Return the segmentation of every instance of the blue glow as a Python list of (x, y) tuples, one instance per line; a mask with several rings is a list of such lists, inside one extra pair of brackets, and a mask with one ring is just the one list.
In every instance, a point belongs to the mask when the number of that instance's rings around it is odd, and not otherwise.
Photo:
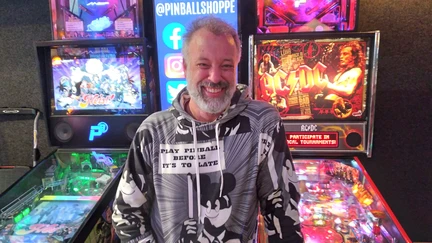
[(89, 137), (89, 141), (93, 141), (95, 137), (98, 137), (107, 132), (109, 128), (107, 124), (108, 123), (103, 122), (99, 122), (96, 126), (91, 126), (90, 129)]
[(105, 166), (110, 167), (114, 165), (114, 160), (110, 156), (100, 153), (98, 153), (94, 151), (92, 151), (92, 156), (96, 159), (96, 163), (97, 163), (102, 166)]
[(163, 41), (165, 45), (174, 50), (181, 50), (182, 46), (182, 36), (185, 32), (185, 27), (179, 23), (174, 22), (169, 24), (164, 28), (163, 33)]
[(177, 95), (181, 90), (187, 86), (187, 81), (183, 80), (181, 81), (169, 81), (166, 83), (167, 101), (170, 105), (174, 99), (175, 99)]
[(169, 108), (178, 88), (186, 84), (183, 69), (181, 52), (182, 42), (181, 38), (189, 24), (197, 18), (210, 15), (221, 18), (229, 23), (236, 29), (238, 29), (238, 11), (237, 0), (210, 0), (206, 1), (184, 0), (175, 1), (171, 0), (155, 0), (154, 3), (155, 22), (157, 33), (156, 33), (159, 75), (160, 98), (162, 111)]

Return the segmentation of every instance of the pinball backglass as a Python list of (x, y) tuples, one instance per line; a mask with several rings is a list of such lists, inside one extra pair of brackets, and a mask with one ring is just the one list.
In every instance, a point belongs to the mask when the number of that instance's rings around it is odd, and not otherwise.
[(317, 149), (323, 152), (333, 152), (338, 151), (349, 152), (368, 151), (372, 136), (373, 119), (367, 119), (372, 115), (375, 102), (374, 96), (376, 85), (377, 42), (379, 38), (379, 32), (366, 32), (362, 33), (317, 33), (281, 35), (256, 35), (250, 39), (253, 55), (250, 61), (250, 80), (253, 80), (254, 98), (272, 104), (279, 112), (284, 122), (288, 142), (293, 150), (313, 151)]
[(324, 1), (320, 0), (257, 0), (257, 34), (278, 33), (305, 32), (341, 31), (355, 31), (357, 27), (358, 11), (358, 0), (328, 0)]

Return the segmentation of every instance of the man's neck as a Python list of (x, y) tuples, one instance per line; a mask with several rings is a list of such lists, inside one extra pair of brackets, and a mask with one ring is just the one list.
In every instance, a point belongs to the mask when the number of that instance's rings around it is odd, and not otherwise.
[(185, 103), (185, 111), (195, 119), (198, 121), (203, 122), (212, 122), (216, 120), (222, 113), (223, 112), (215, 114), (213, 113), (208, 113), (201, 110), (195, 102), (191, 99), (189, 101)]
[(350, 65), (345, 66), (339, 69), (341, 70), (338, 72), (342, 73), (346, 72), (356, 67), (355, 66), (354, 64), (350, 64)]

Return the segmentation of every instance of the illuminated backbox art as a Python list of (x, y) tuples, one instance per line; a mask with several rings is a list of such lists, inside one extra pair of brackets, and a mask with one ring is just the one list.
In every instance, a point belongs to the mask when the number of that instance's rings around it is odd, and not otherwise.
[(95, 0), (77, 0), (73, 1), (57, 0), (51, 0), (51, 14), (53, 33), (54, 39), (93, 39), (116, 38), (127, 38), (140, 37), (142, 25), (140, 26), (142, 16), (140, 8), (141, 1), (137, 0), (107, 0), (103, 1)]
[(368, 52), (369, 40), (360, 38), (338, 38), (326, 39), (289, 39), (267, 40), (256, 40), (254, 66), (254, 95), (256, 99), (266, 101), (278, 109), (282, 118), (286, 120), (364, 120), (366, 107), (368, 62)]
[(72, 59), (64, 59), (53, 62), (53, 67), (52, 71), (53, 79), (55, 110), (60, 111), (71, 110), (131, 110), (143, 108), (140, 66), (140, 57), (123, 57), (121, 58), (109, 57), (90, 58)]
[(257, 0), (257, 7), (258, 25), (257, 34), (266, 33), (278, 33), (301, 32), (337, 31), (352, 31), (356, 29), (358, 0)]

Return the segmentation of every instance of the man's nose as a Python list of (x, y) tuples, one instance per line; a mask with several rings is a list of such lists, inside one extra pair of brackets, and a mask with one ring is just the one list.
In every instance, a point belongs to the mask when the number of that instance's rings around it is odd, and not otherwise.
[(222, 78), (221, 76), (221, 72), (220, 68), (216, 67), (212, 67), (209, 73), (209, 80), (213, 82), (214, 83), (218, 83), (220, 82)]

